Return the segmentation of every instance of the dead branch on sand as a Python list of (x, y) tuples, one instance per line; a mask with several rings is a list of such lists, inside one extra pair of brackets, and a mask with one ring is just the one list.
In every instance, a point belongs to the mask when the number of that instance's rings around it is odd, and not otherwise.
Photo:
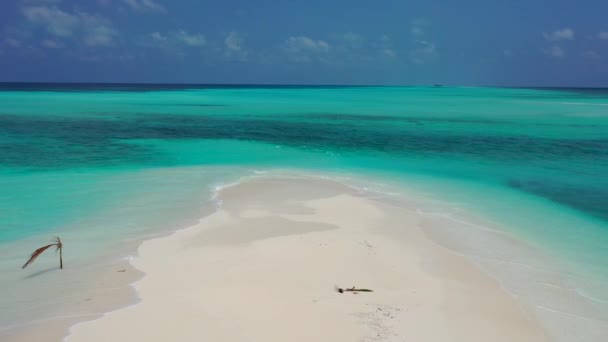
[(336, 291), (340, 293), (349, 292), (353, 292), (351, 293), (357, 294), (360, 292), (372, 292), (374, 291), (370, 289), (360, 288), (355, 288), (354, 286), (351, 288), (343, 288), (345, 289), (336, 286)]
[(63, 269), (62, 251), (63, 245), (61, 240), (59, 237), (55, 237), (54, 242), (54, 243), (41, 247), (37, 249), (33, 252), (28, 260), (22, 267), (22, 269), (26, 268), (29, 265), (35, 261), (38, 257), (40, 255), (49, 248), (54, 246), (55, 247), (56, 247), (55, 251), (59, 251), (60, 267), (60, 269)]

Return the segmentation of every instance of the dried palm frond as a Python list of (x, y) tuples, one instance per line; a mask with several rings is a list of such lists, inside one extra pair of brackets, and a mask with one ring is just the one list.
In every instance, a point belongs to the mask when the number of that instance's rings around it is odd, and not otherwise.
[(51, 247), (56, 247), (56, 251), (59, 251), (60, 257), (60, 269), (64, 268), (63, 267), (62, 254), (62, 249), (63, 245), (61, 240), (59, 237), (55, 237), (54, 242), (54, 243), (41, 247), (37, 249), (33, 252), (28, 260), (22, 267), (23, 270), (25, 268), (32, 263), (45, 251)]

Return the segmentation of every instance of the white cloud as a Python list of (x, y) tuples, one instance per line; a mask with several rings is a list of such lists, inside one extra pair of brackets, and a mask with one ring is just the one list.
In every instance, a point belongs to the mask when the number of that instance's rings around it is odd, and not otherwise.
[(564, 28), (564, 29), (553, 31), (555, 32), (547, 33), (543, 33), (544, 38), (548, 41), (553, 41), (570, 40), (574, 39), (575, 35), (574, 31), (570, 28)]
[(356, 32), (348, 31), (346, 32), (330, 34), (327, 41), (323, 40), (316, 40), (306, 37), (292, 37), (285, 43), (285, 48), (289, 53), (288, 57), (296, 60), (300, 59), (306, 62), (314, 60), (318, 60), (328, 64), (344, 66), (359, 66), (376, 62), (384, 62), (397, 56), (390, 37), (386, 34), (374, 37), (364, 36)]
[(597, 35), (600, 40), (608, 40), (608, 31), (601, 31), (603, 32), (599, 32), (598, 35)]
[(135, 11), (144, 12), (157, 12), (166, 13), (167, 11), (163, 6), (153, 0), (124, 0), (125, 3)]
[(382, 50), (383, 54), (388, 57), (392, 58), (396, 57), (396, 54), (394, 50), (389, 48), (386, 48)]
[(183, 48), (193, 48), (202, 47), (207, 45), (207, 38), (201, 33), (193, 33), (183, 30), (179, 30), (175, 31), (170, 31), (166, 33), (162, 33), (157, 31), (149, 34), (140, 44), (142, 46), (160, 48), (183, 55)]
[(96, 25), (88, 28), (84, 38), (84, 41), (86, 45), (94, 47), (103, 47), (112, 46), (114, 42), (114, 37), (118, 34), (117, 31), (110, 27), (103, 25)]
[(565, 52), (561, 47), (557, 46), (551, 46), (551, 47), (545, 50), (545, 53), (550, 56), (558, 58), (565, 56)]
[(6, 38), (5, 41), (6, 44), (12, 47), (19, 47), (21, 46), (21, 42), (15, 39), (11, 38)]
[(186, 31), (182, 30), (180, 30), (175, 34), (175, 38), (179, 41), (186, 45), (193, 47), (197, 47), (204, 46), (206, 43), (206, 38), (203, 34), (197, 33), (191, 34)]
[(53, 49), (62, 48), (63, 46), (63, 44), (57, 41), (47, 39), (43, 41), (41, 45), (46, 48)]
[(413, 26), (412, 28), (411, 26), (410, 32), (415, 35), (423, 35), (424, 33), (423, 29), (422, 28), (417, 26)]
[(23, 15), (30, 24), (41, 27), (51, 35), (55, 37), (55, 41), (59, 39), (75, 38), (88, 46), (95, 47), (105, 47), (113, 45), (115, 37), (119, 34), (110, 21), (100, 16), (82, 12), (68, 13), (56, 7), (38, 6), (29, 6), (22, 9)]
[(428, 36), (427, 31), (430, 25), (430, 24), (425, 18), (420, 18), (412, 21), (410, 27), (410, 32), (413, 42), (412, 51), (409, 53), (411, 62), (418, 64), (423, 64), (431, 62), (438, 56), (436, 43), (427, 38)]
[(420, 37), (424, 35), (425, 35), (427, 27), (429, 25), (427, 20), (422, 18), (418, 18), (418, 19), (413, 20), (410, 25), (410, 32), (413, 36), (417, 36)]
[(397, 57), (397, 53), (393, 47), (392, 41), (391, 37), (384, 33), (377, 41), (371, 41), (370, 48), (364, 50), (373, 50), (379, 52), (381, 57), (388, 58), (393, 58)]
[(160, 33), (158, 32), (154, 32), (150, 34), (150, 36), (154, 41), (163, 42), (167, 41), (168, 38)]
[(437, 50), (435, 42), (423, 41), (416, 42), (418, 46), (413, 50), (410, 56), (412, 61), (417, 64), (424, 64), (430, 62), (437, 57)]
[(362, 36), (356, 33), (351, 32), (347, 32), (342, 35), (342, 40), (351, 48), (357, 49), (362, 47), (363, 46), (365, 41)]
[(330, 45), (333, 53), (342, 53), (359, 54), (364, 51), (356, 51), (363, 49), (366, 45), (368, 43), (365, 38), (361, 35), (357, 33), (353, 32), (345, 32), (343, 33), (333, 33), (329, 35), (327, 43), (329, 48)]
[(62, 0), (21, 0), (22, 3), (27, 4), (57, 4), (62, 2)]
[(547, 55), (556, 58), (563, 58), (566, 54), (565, 49), (556, 42), (572, 40), (576, 39), (575, 38), (575, 32), (570, 28), (566, 27), (549, 33), (543, 33), (543, 36), (547, 42), (551, 42), (550, 46), (544, 49), (543, 52)]
[(79, 25), (80, 21), (77, 15), (70, 14), (61, 10), (56, 7), (36, 6), (30, 6), (22, 9), (22, 12), (25, 17), (30, 23), (43, 26), (47, 32), (55, 36), (62, 37), (72, 36)]
[(584, 52), (583, 51), (582, 56), (587, 58), (596, 60), (601, 59), (601, 55), (595, 51), (591, 50), (588, 50)]
[(284, 50), (291, 61), (303, 63), (309, 63), (314, 60), (328, 62), (327, 56), (331, 46), (325, 40), (317, 40), (304, 36), (291, 36), (284, 42)]
[(228, 34), (224, 40), (225, 49), (225, 53), (228, 58), (232, 58), (241, 61), (246, 61), (248, 57), (249, 52), (243, 47), (244, 41), (244, 37), (240, 34), (234, 31), (233, 31)]
[(302, 36), (292, 36), (286, 41), (285, 45), (287, 50), (294, 53), (305, 52), (323, 53), (329, 51), (329, 45), (326, 41), (320, 40), (315, 40), (308, 37)]
[(242, 47), (243, 39), (238, 33), (233, 31), (229, 33), (226, 37), (224, 41), (225, 47), (226, 45), (227, 50), (234, 52), (238, 52), (242, 50)]

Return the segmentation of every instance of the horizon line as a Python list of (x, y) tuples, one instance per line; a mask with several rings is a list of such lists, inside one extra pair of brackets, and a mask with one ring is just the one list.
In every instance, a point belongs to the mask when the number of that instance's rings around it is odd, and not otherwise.
[(486, 88), (527, 89), (608, 89), (608, 86), (597, 87), (593, 86), (566, 86), (562, 85), (558, 86), (534, 85), (463, 85), (443, 84), (439, 83), (433, 84), (403, 84), (399, 85), (391, 84), (324, 84), (302, 83), (300, 84), (262, 83), (184, 83), (162, 82), (102, 82), (80, 81), (74, 82), (52, 81), (0, 81), (0, 85), (15, 84), (48, 85), (114, 85), (137, 86), (153, 85), (156, 86), (196, 86), (219, 87), (235, 87), (239, 86), (244, 87), (395, 87), (430, 87), (439, 88), (443, 87), (448, 88)]

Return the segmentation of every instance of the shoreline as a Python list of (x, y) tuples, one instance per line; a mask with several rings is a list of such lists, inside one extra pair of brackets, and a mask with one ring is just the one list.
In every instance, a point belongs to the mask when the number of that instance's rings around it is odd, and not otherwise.
[[(464, 242), (460, 236), (494, 234), (498, 234), (497, 238), (489, 237), (500, 242), (511, 241), (509, 246), (493, 245), (510, 251), (509, 257), (516, 257), (519, 253), (526, 254), (536, 249), (524, 241), (501, 229), (500, 225), (485, 220), (483, 216), (470, 216), (468, 210), (444, 211), (450, 203), (427, 193), (380, 182), (376, 179), (360, 178), (353, 174), (303, 172), (299, 170), (260, 171), (252, 170), (252, 174), (216, 186), (209, 203), (215, 203), (196, 225), (147, 234), (149, 236), (136, 239), (127, 243), (132, 248), (117, 248), (128, 252), (123, 259), (137, 258), (137, 250), (149, 240), (167, 239), (176, 234), (193, 229), (222, 209), (223, 202), (222, 193), (249, 183), (267, 180), (288, 180), (298, 182), (323, 182), (337, 186), (364, 198), (399, 208), (408, 207), (412, 215), (434, 219), (438, 217), (448, 220), (449, 229), (460, 234), (456, 240), (444, 234), (445, 222), (428, 228), (423, 221), (418, 228), (426, 239), (450, 252), (454, 257), (463, 259), (499, 287), (501, 291), (517, 301), (529, 317), (534, 318), (550, 336), (552, 341), (571, 341), (568, 336), (585, 335), (580, 341), (601, 341), (608, 331), (608, 327), (605, 312), (584, 302), (587, 298), (579, 295), (577, 287), (572, 290), (557, 269), (547, 268), (552, 274), (546, 279), (540, 278), (535, 266), (528, 263), (538, 257), (545, 258), (543, 253), (531, 255), (533, 259), (523, 260), (519, 266), (532, 269), (524, 274), (534, 284), (549, 280), (557, 290), (546, 298), (540, 298), (551, 304), (546, 306), (536, 301), (538, 292), (520, 288), (508, 282), (514, 278), (513, 274), (502, 274), (495, 272), (511, 264), (519, 261), (507, 260), (503, 263), (489, 262), (493, 257), (471, 253), (470, 247), (482, 248), (473, 252), (493, 249), (490, 245), (475, 240), (469, 245), (452, 245), (453, 241)], [(133, 284), (145, 280), (145, 274), (130, 262), (126, 262), (132, 269), (132, 279), (128, 282), (116, 280), (112, 283), (124, 300), (119, 302), (110, 297), (106, 307), (85, 319), (74, 319), (69, 322), (56, 322), (52, 316), (42, 325), (37, 322), (31, 322), (7, 336), (10, 341), (25, 341), (38, 340), (34, 336), (54, 336), (59, 340), (66, 337), (75, 326), (99, 321), (107, 315), (140, 304), (139, 293)], [(93, 287), (89, 293), (102, 298), (104, 294)], [(115, 271), (108, 268), (106, 273), (111, 276), (119, 275)], [(63, 313), (66, 307), (60, 307), (57, 313)], [(36, 323), (36, 329), (26, 329)], [(349, 284), (339, 284), (345, 287), (353, 286)]]
[[(26, 321), (22, 323), (7, 327), (0, 332), (0, 336), (4, 340), (12, 342), (23, 342), (47, 340), (60, 341), (64, 339), (71, 327), (77, 324), (98, 319), (110, 312), (132, 305), (136, 305), (140, 299), (132, 284), (144, 277), (143, 273), (136, 268), (129, 262), (129, 258), (111, 258), (107, 255), (105, 259), (99, 260), (92, 271), (85, 271), (84, 275), (92, 278), (89, 282), (89, 289), (66, 294), (46, 306), (55, 305), (56, 309), (48, 311), (44, 318)], [(49, 269), (35, 273), (33, 275), (47, 273)], [(62, 272), (70, 272), (70, 268), (65, 268)], [(77, 271), (82, 275), (83, 271)]]
[[(449, 335), (432, 328), (435, 324), (446, 325), (451, 334), (467, 340), (524, 340), (536, 341), (545, 339), (544, 332), (511, 296), (501, 289), (499, 285), (470, 262), (426, 238), (416, 226), (415, 207), (406, 216), (400, 207), (370, 199), (341, 184), (326, 180), (247, 180), (219, 191), (220, 209), (193, 227), (180, 230), (171, 235), (143, 242), (132, 264), (146, 274), (134, 285), (142, 299), (138, 304), (110, 312), (98, 319), (73, 325), (64, 341), (92, 341), (112, 338), (117, 340), (177, 338), (181, 340), (213, 339), (217, 340), (272, 339), (370, 340), (383, 341), (396, 336), (440, 341)], [(344, 287), (357, 286), (374, 288), (374, 293), (346, 294), (338, 295), (332, 287), (337, 285)], [(216, 276), (209, 278), (192, 273), (199, 268)], [(383, 228), (383, 223), (396, 228), (407, 224), (403, 231)], [(238, 326), (243, 331), (241, 336), (234, 330)], [(174, 265), (184, 265), (181, 273)], [(169, 323), (178, 325), (178, 330), (172, 329)], [(475, 309), (466, 310), (472, 302)], [(287, 318), (285, 310), (295, 317)], [(277, 324), (264, 324), (267, 319)], [(173, 322), (162, 324), (170, 317)]]

